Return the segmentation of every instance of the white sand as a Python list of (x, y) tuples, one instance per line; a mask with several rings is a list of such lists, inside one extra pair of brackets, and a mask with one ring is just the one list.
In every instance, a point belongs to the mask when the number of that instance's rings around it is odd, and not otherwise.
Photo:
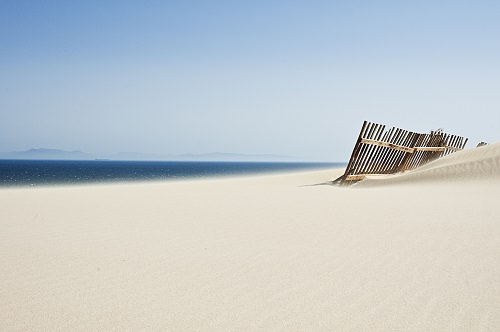
[(336, 178), (343, 170), (323, 171), (241, 178), (138, 184), (14, 189), (0, 189), (0, 331), (245, 331), (262, 330), (299, 331), (500, 331), (500, 144), (460, 152), (429, 165), (424, 169), (396, 177), (371, 179), (354, 187), (306, 186)]

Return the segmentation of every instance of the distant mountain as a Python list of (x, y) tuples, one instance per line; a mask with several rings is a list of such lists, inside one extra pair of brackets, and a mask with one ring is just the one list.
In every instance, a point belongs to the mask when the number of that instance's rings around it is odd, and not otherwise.
[(96, 155), (87, 153), (80, 151), (69, 151), (57, 149), (39, 148), (24, 151), (4, 152), (0, 152), (0, 159), (34, 159), (57, 160), (91, 160), (98, 159), (121, 160), (136, 160), (179, 161), (280, 161), (284, 162), (291, 161), (304, 161), (299, 158), (289, 156), (265, 154), (251, 154), (223, 153), (219, 152), (202, 154), (189, 154), (167, 155), (127, 152), (122, 152), (113, 154), (101, 155)]
[(85, 160), (94, 159), (92, 155), (79, 151), (68, 151), (56, 149), (38, 148), (24, 151), (4, 152), (0, 154), (0, 159), (30, 159), (65, 160)]

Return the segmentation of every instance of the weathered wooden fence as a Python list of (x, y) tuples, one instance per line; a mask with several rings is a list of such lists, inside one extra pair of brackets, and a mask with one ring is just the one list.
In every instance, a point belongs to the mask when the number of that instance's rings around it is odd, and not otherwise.
[(385, 131), (386, 126), (365, 121), (363, 125), (344, 175), (334, 181), (334, 183), (349, 184), (363, 179), (365, 175), (382, 174), (390, 174), (416, 168), (431, 161), (459, 150), (463, 149), (467, 142), (467, 139), (459, 136), (447, 134), (439, 130), (424, 134), (416, 133), (394, 127), (389, 130)]

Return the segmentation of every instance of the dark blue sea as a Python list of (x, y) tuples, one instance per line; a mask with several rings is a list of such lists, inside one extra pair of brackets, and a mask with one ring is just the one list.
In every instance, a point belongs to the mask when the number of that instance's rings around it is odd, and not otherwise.
[(306, 163), (284, 162), (193, 162), (171, 161), (109, 161), (105, 160), (85, 161), (36, 160), (0, 160), (0, 186), (33, 186), (63, 184), (74, 184), (112, 182), (162, 180), (171, 180), (219, 176), (248, 175), (277, 172), (307, 170), (338, 167), (345, 165), (340, 163)]

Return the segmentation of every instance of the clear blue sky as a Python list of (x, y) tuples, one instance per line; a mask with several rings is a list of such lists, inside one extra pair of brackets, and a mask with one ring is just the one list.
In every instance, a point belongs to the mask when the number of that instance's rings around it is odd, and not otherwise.
[(363, 119), (423, 132), (441, 127), (449, 132), (470, 137), (472, 147), (480, 140), (500, 142), (500, 1), (222, 1), (46, 1), (0, 0), (0, 152), (42, 147), (106, 154), (121, 151), (168, 154), (217, 152), (260, 153), (291, 155), (311, 160), (347, 161)]

